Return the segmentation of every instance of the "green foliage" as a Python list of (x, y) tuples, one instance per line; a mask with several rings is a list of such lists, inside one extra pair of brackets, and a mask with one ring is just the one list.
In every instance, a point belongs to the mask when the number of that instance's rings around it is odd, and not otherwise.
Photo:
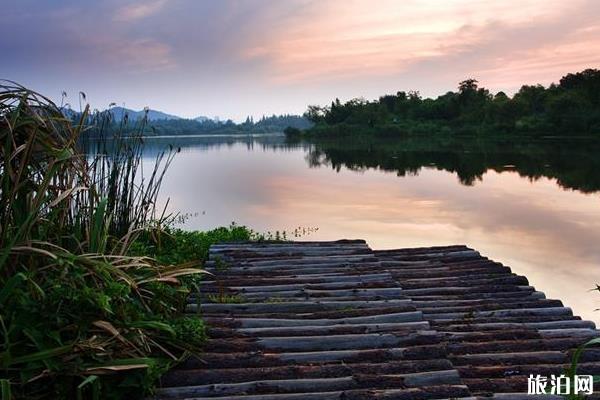
[[(90, 121), (104, 120), (103, 126), (99, 129), (92, 129), (88, 132), (88, 136), (101, 136), (107, 133), (128, 135), (132, 132), (136, 134), (140, 132), (145, 136), (175, 136), (180, 135), (217, 134), (221, 135), (240, 134), (278, 133), (289, 127), (297, 129), (308, 129), (312, 124), (305, 117), (294, 115), (280, 115), (264, 116), (256, 122), (249, 116), (244, 123), (237, 124), (230, 120), (224, 121), (217, 121), (209, 119), (201, 121), (186, 119), (160, 119), (149, 122), (145, 120), (129, 120), (126, 113), (124, 121), (114, 117), (120, 115), (109, 110), (89, 116)], [(73, 113), (73, 118), (79, 118), (78, 113)]]
[[(593, 346), (600, 344), (600, 338), (594, 338), (585, 343), (577, 348), (572, 356), (570, 367), (565, 370), (565, 375), (569, 377), (572, 386), (569, 391), (570, 394), (564, 397), (568, 400), (581, 400), (587, 397), (583, 394), (575, 394), (574, 387), (575, 377), (577, 374), (577, 370), (579, 366), (580, 359), (583, 354), (588, 347)], [(600, 382), (600, 377), (594, 375), (593, 379), (594, 383)]]
[(178, 264), (193, 261), (201, 263), (207, 260), (209, 247), (213, 244), (225, 242), (257, 240), (261, 239), (261, 235), (257, 234), (249, 228), (232, 223), (229, 227), (223, 227), (204, 232), (200, 231), (187, 231), (179, 229), (167, 228), (160, 232), (148, 233), (140, 236), (137, 241), (133, 244), (132, 249), (133, 254), (146, 255), (156, 259), (159, 262), (165, 264)]
[[(502, 92), (492, 95), (487, 89), (479, 87), (477, 80), (468, 79), (459, 83), (458, 92), (449, 92), (434, 99), (422, 99), (418, 92), (399, 92), (395, 95), (385, 95), (374, 101), (355, 99), (342, 103), (338, 98), (327, 107), (309, 106), (304, 116), (316, 125), (304, 133), (310, 137), (367, 136), (399, 136), (409, 134), (457, 134), (512, 135), (516, 134), (545, 135), (559, 132), (571, 134), (600, 134), (600, 70), (588, 69), (581, 72), (567, 75), (561, 79), (559, 85), (552, 84), (547, 89), (540, 85), (532, 86), (524, 85), (511, 99)], [(290, 131), (296, 137), (300, 135), (295, 131)]]
[[(139, 139), (115, 148), (109, 153), (88, 156), (78, 148), (78, 138), (87, 127), (87, 107), (77, 123), (66, 119), (60, 109), (45, 97), (14, 84), (8, 83), (0, 87), (0, 385), (3, 398), (141, 398), (149, 392), (155, 380), (170, 365), (191, 352), (198, 351), (204, 338), (203, 322), (184, 317), (182, 305), (187, 294), (185, 280), (202, 272), (197, 263), (162, 263), (143, 254), (134, 255), (130, 248), (141, 236), (160, 230), (161, 220), (156, 221), (155, 202), (162, 177), (172, 155), (159, 156), (149, 178), (141, 175)], [(164, 259), (184, 260), (185, 255), (164, 252)]]

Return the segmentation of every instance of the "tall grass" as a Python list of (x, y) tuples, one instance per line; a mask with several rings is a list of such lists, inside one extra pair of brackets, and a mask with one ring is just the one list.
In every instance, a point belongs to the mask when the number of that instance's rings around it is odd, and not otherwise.
[(203, 339), (203, 329), (201, 321), (184, 317), (178, 307), (187, 293), (181, 278), (203, 272), (195, 262), (164, 266), (147, 256), (132, 256), (131, 247), (138, 237), (156, 228), (156, 219), (162, 219), (156, 208), (156, 199), (164, 171), (172, 159), (173, 151), (160, 155), (149, 174), (143, 174), (139, 141), (123, 142), (97, 155), (87, 154), (79, 148), (80, 138), (93, 123), (101, 127), (103, 115), (90, 115), (88, 106), (74, 119), (66, 118), (61, 109), (46, 97), (11, 82), (1, 82), (0, 87), (0, 391), (2, 398), (135, 398), (146, 394), (153, 381), (170, 363), (198, 349)]

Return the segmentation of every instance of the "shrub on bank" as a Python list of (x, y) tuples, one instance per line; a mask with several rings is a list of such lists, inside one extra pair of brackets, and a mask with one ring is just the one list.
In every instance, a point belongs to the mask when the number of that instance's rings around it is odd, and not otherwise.
[[(141, 173), (141, 140), (117, 141), (94, 155), (86, 154), (78, 145), (80, 137), (94, 120), (86, 108), (76, 122), (66, 119), (61, 109), (45, 97), (12, 83), (0, 84), (0, 387), (3, 398), (69, 399), (80, 398), (141, 398), (148, 394), (160, 374), (191, 352), (198, 352), (205, 337), (202, 320), (182, 314), (190, 278), (204, 273), (200, 266), (209, 245), (218, 241), (251, 238), (251, 231), (235, 226), (204, 233), (175, 231), (159, 234), (165, 219), (157, 216), (155, 205), (162, 177), (175, 151), (169, 151), (157, 157), (154, 170), (142, 180)], [(154, 236), (164, 238), (161, 247), (149, 240)]]

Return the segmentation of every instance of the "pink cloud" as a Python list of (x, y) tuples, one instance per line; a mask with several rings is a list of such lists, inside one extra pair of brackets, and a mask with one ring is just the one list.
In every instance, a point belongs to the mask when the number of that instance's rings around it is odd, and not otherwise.
[(115, 21), (129, 22), (145, 18), (155, 14), (159, 12), (166, 4), (168, 0), (155, 0), (153, 1), (146, 1), (130, 4), (122, 7), (118, 9), (114, 17)]
[(267, 67), (272, 81), (278, 84), (300, 82), (319, 82), (335, 80), (397, 76), (418, 70), (421, 64), (435, 62), (442, 71), (449, 65), (453, 71), (461, 69), (470, 75), (487, 74), (494, 78), (494, 83), (507, 83), (511, 85), (542, 70), (544, 79), (550, 75), (557, 80), (557, 74), (599, 62), (594, 55), (600, 53), (600, 40), (597, 34), (599, 22), (591, 17), (598, 8), (595, 3), (581, 0), (571, 2), (526, 0), (517, 2), (476, 2), (459, 0), (443, 2), (417, 0), (402, 2), (382, 0), (375, 6), (366, 2), (323, 2), (310, 4), (275, 27), (267, 26), (268, 35), (240, 50), (241, 57), (262, 60)]

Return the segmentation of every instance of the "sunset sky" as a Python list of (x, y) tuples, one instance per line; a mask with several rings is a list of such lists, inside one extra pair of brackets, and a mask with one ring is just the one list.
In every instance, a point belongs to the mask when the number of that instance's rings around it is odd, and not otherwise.
[(456, 87), (457, 81), (473, 76), (492, 91), (503, 90), (512, 94), (521, 84), (548, 84), (566, 73), (600, 66), (600, 0), (521, 0), (517, 1), (453, 0), (230, 0), (200, 1), (196, 0), (98, 1), (66, 0), (45, 1), (23, 0), (1, 0), (2, 21), (0, 28), (0, 78), (14, 80), (59, 100), (62, 90), (68, 92), (70, 103), (77, 103), (77, 92), (84, 91), (93, 107), (104, 108), (112, 101), (137, 110), (145, 106), (186, 117), (202, 115), (241, 120), (247, 115), (302, 113), (308, 104), (325, 104), (337, 96), (343, 100), (362, 96), (369, 99), (400, 90), (419, 90), (423, 96), (436, 96)]

